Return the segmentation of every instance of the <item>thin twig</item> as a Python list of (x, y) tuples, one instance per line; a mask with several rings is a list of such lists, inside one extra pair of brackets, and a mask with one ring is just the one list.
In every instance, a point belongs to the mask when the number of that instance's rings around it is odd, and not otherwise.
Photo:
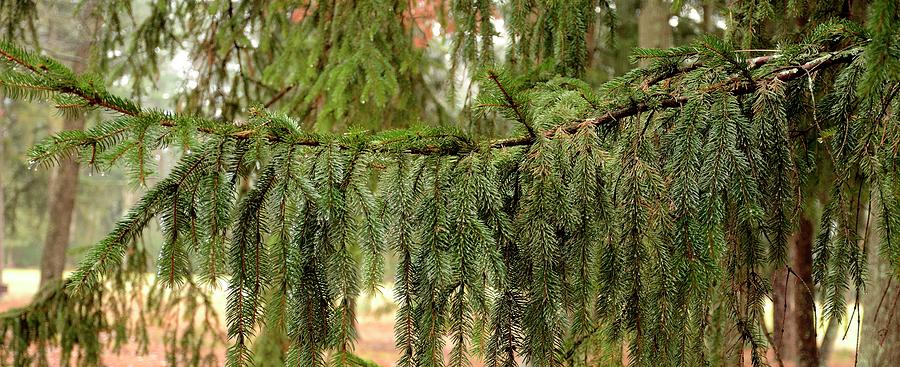
[(289, 85), (281, 90), (279, 93), (274, 96), (267, 102), (264, 105), (265, 108), (269, 108), (278, 101), (282, 98), (290, 91), (296, 86), (294, 85)]
[(884, 289), (881, 296), (877, 307), (876, 308), (873, 319), (873, 323), (877, 324), (878, 317), (882, 306), (886, 296), (891, 286), (894, 277), (894, 273), (892, 272)]
[(521, 110), (519, 106), (499, 80), (498, 75), (493, 71), (489, 71), (488, 76), (495, 84), (504, 96), (510, 108), (515, 112), (517, 119), (527, 130), (531, 138), (537, 138), (537, 132), (526, 119), (524, 114)]

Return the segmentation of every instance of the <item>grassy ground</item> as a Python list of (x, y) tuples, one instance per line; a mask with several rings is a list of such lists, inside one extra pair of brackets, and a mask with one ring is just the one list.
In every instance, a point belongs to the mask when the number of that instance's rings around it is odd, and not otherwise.
[[(390, 299), (391, 290), (385, 289), (381, 294), (360, 301), (357, 308), (359, 322), (358, 331), (357, 354), (373, 361), (382, 366), (393, 366), (397, 358), (393, 337), (393, 316), (394, 306)], [(39, 274), (36, 269), (5, 269), (2, 281), (9, 285), (9, 293), (0, 300), (0, 312), (12, 308), (26, 305), (38, 288)], [(110, 353), (104, 356), (104, 364), (108, 366), (148, 367), (155, 366), (166, 366), (162, 344), (151, 342), (149, 354), (139, 355), (134, 348), (125, 347), (119, 354)], [(846, 339), (838, 340), (830, 366), (840, 367), (853, 365), (853, 352), (856, 342), (855, 325), (851, 325)], [(220, 315), (224, 315), (225, 294), (219, 290), (213, 296)], [(150, 335), (158, 335), (162, 335), (161, 330), (153, 330)], [(220, 360), (224, 360), (225, 350), (217, 351), (221, 355)], [(481, 363), (475, 362), (472, 367), (480, 367)], [(766, 310), (771, 316), (771, 304)], [(819, 330), (818, 335), (823, 335), (825, 330)]]

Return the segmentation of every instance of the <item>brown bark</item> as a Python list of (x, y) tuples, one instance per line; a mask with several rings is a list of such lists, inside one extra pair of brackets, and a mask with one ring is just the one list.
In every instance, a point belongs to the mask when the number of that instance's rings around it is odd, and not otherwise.
[[(40, 284), (44, 285), (53, 280), (61, 278), (66, 263), (66, 252), (68, 248), (71, 236), (71, 226), (77, 192), (79, 173), (79, 163), (72, 159), (65, 159), (60, 162), (51, 183), (51, 195), (49, 199), (49, 219), (43, 252), (42, 252), (40, 273), (41, 275)], [(63, 129), (67, 130), (83, 129), (85, 124), (84, 116), (74, 118), (65, 118)]]
[[(50, 195), (48, 199), (48, 226), (41, 258), (40, 277), (40, 282), (42, 286), (53, 280), (61, 278), (66, 262), (66, 254), (71, 238), (72, 221), (78, 189), (79, 169), (79, 163), (73, 159), (62, 159), (56, 168), (50, 183)], [(53, 40), (63, 43), (67, 51), (75, 54), (75, 59), (71, 65), (73, 72), (80, 73), (86, 70), (91, 48), (90, 36), (83, 34), (73, 41), (72, 35), (59, 28), (53, 28), (51, 32)], [(65, 117), (63, 124), (63, 130), (85, 129), (85, 118), (82, 114), (76, 117)], [(82, 6), (80, 17), (85, 21), (89, 18), (91, 4)]]
[[(0, 298), (6, 293), (7, 287), (3, 280), (3, 271), (6, 264), (5, 249), (5, 182), (3, 179), (3, 170), (0, 170)], [(5, 107), (3, 105), (1, 100), (0, 103), (0, 126), (0, 162), (2, 162), (5, 151), (4, 147), (6, 130), (8, 126), (8, 123), (6, 119)]]
[(812, 273), (813, 222), (806, 213), (800, 216), (798, 232), (794, 236), (794, 250), (793, 265), (794, 275), (797, 279), (794, 295), (794, 323), (796, 328), (797, 344), (797, 367), (817, 367), (819, 362), (816, 335), (815, 302)]
[(669, 24), (670, 12), (670, 4), (661, 0), (643, 0), (638, 18), (639, 47), (646, 48), (667, 48), (672, 47), (673, 43), (672, 29)]

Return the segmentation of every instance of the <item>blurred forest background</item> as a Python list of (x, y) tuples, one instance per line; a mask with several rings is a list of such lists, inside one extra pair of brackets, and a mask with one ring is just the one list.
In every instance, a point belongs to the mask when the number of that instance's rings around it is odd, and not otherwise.
[[(449, 23), (446, 10), (427, 0), (411, 0), (406, 9), (415, 29), (411, 39), (391, 41), (391, 30), (385, 29), (386, 39), (375, 39), (376, 47), (397, 47), (391, 60), (368, 59), (363, 63), (377, 69), (379, 62), (401, 66), (398, 79), (391, 81), (383, 93), (354, 93), (333, 102), (324, 97), (327, 86), (298, 91), (292, 86), (335, 83), (327, 80), (309, 84), (330, 65), (327, 57), (281, 54), (271, 43), (222, 31), (230, 23), (168, 18), (160, 15), (192, 11), (193, 2), (138, 0), (132, 2), (41, 0), (33, 7), (19, 8), (16, 1), (0, 2), (0, 14), (9, 37), (71, 65), (74, 70), (101, 74), (116, 94), (140, 96), (145, 105), (173, 111), (193, 111), (225, 119), (235, 118), (250, 105), (261, 103), (297, 116), (313, 130), (343, 131), (345, 121), (357, 121), (351, 128), (379, 130), (406, 126), (411, 121), (435, 125), (450, 124), (484, 135), (504, 136), (510, 124), (498, 123), (493, 116), (473, 113), (471, 103), (478, 86), (470, 84), (472, 70), (458, 67), (454, 57), (467, 51), (454, 48), (452, 37), (465, 37), (445, 30), (460, 27)], [(84, 249), (100, 240), (154, 179), (165, 174), (183, 152), (172, 148), (154, 152), (157, 174), (144, 177), (144, 172), (125, 172), (117, 168), (97, 172), (70, 161), (50, 170), (30, 167), (26, 153), (38, 140), (60, 130), (89, 127), (100, 118), (99, 112), (81, 117), (64, 116), (49, 106), (4, 99), (0, 107), (0, 282), (10, 287), (10, 293), (0, 299), (0, 310), (27, 302), (39, 282), (59, 277), (80, 259)], [(735, 14), (747, 11), (726, 0), (613, 0), (599, 2), (579, 1), (580, 5), (596, 13), (584, 27), (588, 38), (587, 67), (580, 78), (595, 86), (635, 67), (628, 58), (636, 47), (667, 47), (684, 44), (705, 34), (727, 35)], [(757, 20), (758, 32), (770, 35), (746, 44), (763, 47), (802, 31), (806, 24), (830, 7), (844, 9), (843, 1), (800, 1), (804, 10), (795, 15), (764, 8), (760, 13), (778, 15)], [(367, 306), (377, 320), (371, 330), (361, 322), (360, 354), (385, 363), (393, 363), (391, 315), (378, 320), (376, 309), (392, 307), (386, 297), (384, 304)], [(823, 365), (850, 365), (857, 338), (855, 326), (824, 325), (818, 335)], [(489, 45), (502, 60), (511, 46), (504, 18), (496, 14), (488, 20), (497, 31)], [(776, 289), (771, 300), (787, 305), (798, 285), (785, 286), (783, 271), (771, 275)], [(789, 308), (769, 307), (774, 325), (789, 325), (779, 338), (796, 338), (790, 326)], [(310, 64), (302, 71), (287, 72), (271, 65), (290, 65), (286, 60), (319, 60), (323, 65)], [(158, 251), (162, 239), (156, 229), (146, 232), (143, 241), (151, 252)], [(298, 11), (266, 21), (304, 24), (304, 14)], [(390, 102), (366, 105), (367, 94)], [(346, 112), (330, 104), (356, 105)], [(877, 333), (876, 327), (863, 327), (863, 333)], [(792, 347), (785, 347), (783, 356), (789, 361)], [(872, 290), (885, 280), (874, 277)], [(388, 355), (380, 359), (373, 350), (382, 350)], [(265, 29), (270, 23), (258, 23), (250, 26)], [(221, 6), (232, 6), (230, 1), (214, 1)], [(863, 303), (879, 302), (880, 291), (874, 298)], [(401, 42), (411, 42), (412, 48), (403, 49)], [(394, 269), (389, 258), (385, 268)], [(384, 278), (393, 279), (390, 269)], [(877, 254), (870, 261), (877, 266)], [(402, 64), (413, 60), (420, 64)]]

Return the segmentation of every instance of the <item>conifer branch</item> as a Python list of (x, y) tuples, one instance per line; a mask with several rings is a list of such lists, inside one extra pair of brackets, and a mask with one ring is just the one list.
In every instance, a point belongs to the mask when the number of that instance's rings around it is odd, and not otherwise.
[(30, 64), (26, 62), (20, 58), (15, 56), (11, 53), (7, 51), (0, 47), (0, 54), (4, 57), (9, 61), (14, 63), (20, 66), (24, 67), (34, 73), (39, 74), (41, 73), (36, 66)]
[(507, 105), (505, 106), (513, 110), (516, 116), (517, 121), (521, 123), (528, 131), (530, 137), (535, 138), (537, 137), (537, 132), (530, 122), (528, 122), (518, 103), (514, 99), (500, 81), (499, 75), (493, 70), (488, 71), (488, 76), (502, 93)]
[[(689, 73), (698, 69), (705, 64), (696, 60), (683, 66), (674, 68), (666, 72), (660, 73), (646, 80), (642, 85), (642, 89), (647, 89), (663, 81), (682, 75)], [(768, 55), (760, 56), (747, 60), (747, 69), (752, 70), (757, 69), (765, 65), (777, 57), (777, 54)], [(779, 50), (770, 50), (770, 52), (777, 53)]]
[[(231, 117), (242, 100), (261, 95), (273, 98), (262, 106), (245, 109), (246, 120), (205, 118), (150, 109), (111, 94), (91, 75), (78, 75), (54, 60), (0, 42), (0, 85), (14, 98), (48, 99), (66, 114), (93, 109), (117, 116), (90, 129), (61, 132), (31, 150), (36, 164), (77, 154), (101, 165), (123, 160), (143, 179), (150, 152), (175, 144), (198, 149), (182, 156), (176, 168), (138, 203), (68, 281), (73, 296), (89, 297), (130, 265), (137, 236), (157, 217), (167, 240), (158, 259), (160, 285), (186, 284), (194, 289), (194, 275), (214, 285), (225, 268), (230, 274), (226, 299), (228, 365), (243, 366), (258, 358), (251, 349), (273, 330), (287, 338), (271, 345), (287, 347), (287, 366), (371, 365), (353, 355), (361, 274), (369, 291), (383, 283), (384, 254), (393, 250), (397, 258), (394, 331), (400, 366), (465, 366), (474, 355), (483, 355), (487, 366), (513, 366), (522, 361), (534, 367), (600, 363), (607, 337), (629, 341), (630, 359), (634, 365), (656, 365), (661, 354), (678, 365), (700, 365), (720, 350), (750, 350), (754, 366), (765, 363), (764, 299), (769, 289), (760, 272), (781, 260), (791, 221), (786, 211), (806, 181), (802, 143), (827, 150), (838, 178), (814, 250), (813, 279), (822, 286), (826, 313), (841, 318), (851, 282), (861, 291), (866, 247), (855, 246), (863, 186), (868, 185), (872, 207), (878, 183), (884, 251), (893, 260), (900, 251), (890, 237), (900, 225), (896, 166), (888, 167), (897, 153), (878, 149), (898, 140), (894, 93), (883, 90), (897, 82), (896, 74), (878, 79), (870, 94), (859, 93), (859, 80), (872, 63), (857, 31), (848, 37), (839, 24), (816, 30), (809, 41), (749, 59), (730, 43), (710, 37), (683, 48), (638, 50), (634, 59), (651, 62), (593, 89), (586, 81), (559, 76), (545, 80), (545, 68), (516, 79), (499, 70), (489, 70), (477, 96), (483, 110), (525, 127), (506, 139), (477, 139), (457, 130), (433, 128), (320, 135), (302, 130), (303, 122), (266, 109), (304, 84), (302, 104), (317, 104), (328, 90), (318, 117), (344, 122), (384, 104), (395, 107), (402, 80), (394, 78), (397, 59), (379, 52), (401, 50), (362, 36), (363, 43), (345, 43), (339, 24), (350, 7), (330, 0), (305, 9), (301, 23), (317, 23), (326, 40), (313, 40), (308, 67), (286, 76), (289, 84), (279, 91), (263, 84), (287, 72), (270, 68), (259, 81), (236, 72), (223, 114)], [(538, 7), (549, 31), (547, 41), (518, 32), (533, 6), (508, 15), (516, 48), (554, 40), (557, 73), (577, 76), (586, 61), (574, 38), (584, 34), (592, 8), (555, 1), (553, 7)], [(244, 42), (235, 14), (252, 16), (252, 4), (229, 2), (212, 22), (212, 34), (224, 32), (225, 55), (210, 55), (210, 71), (246, 56), (261, 64)], [(475, 20), (457, 29), (477, 51), (454, 54), (478, 63), (477, 33), (489, 42), (491, 1), (481, 0), (453, 7)], [(806, 97), (823, 95), (828, 99), (810, 104), (819, 139), (790, 139), (788, 133), (809, 114)], [(55, 331), (16, 348), (39, 350), (53, 337), (65, 344), (66, 333)], [(299, 54), (273, 44), (272, 54), (282, 52), (293, 69)], [(223, 78), (203, 75), (199, 89), (215, 88)], [(391, 10), (371, 9), (374, 17), (395, 18)], [(835, 52), (820, 52), (837, 43), (855, 45)], [(716, 335), (725, 323), (734, 323), (724, 339)], [(355, 106), (371, 95), (377, 106)], [(35, 328), (13, 329), (15, 339)], [(0, 361), (4, 358), (5, 338), (0, 338)], [(197, 47), (214, 51), (214, 41)], [(375, 68), (359, 74), (358, 65)]]
[[(690, 98), (684, 95), (650, 94), (641, 99), (609, 108), (596, 118), (577, 121), (565, 126), (539, 131), (529, 124), (522, 109), (500, 82), (498, 74), (492, 71), (487, 75), (493, 80), (517, 118), (528, 129), (529, 135), (498, 139), (486, 142), (488, 147), (495, 149), (532, 145), (540, 133), (545, 137), (553, 137), (559, 130), (572, 134), (582, 127), (615, 125), (620, 120), (654, 109), (680, 108)], [(436, 134), (432, 136), (413, 134), (401, 141), (380, 141), (376, 133), (365, 137), (364, 145), (336, 142), (341, 150), (364, 150), (379, 153), (395, 152), (399, 151), (417, 155), (443, 155), (448, 156), (464, 154), (477, 149), (479, 144), (466, 141), (461, 136), (450, 134)], [(851, 62), (863, 53), (863, 47), (857, 46), (840, 51), (820, 54), (803, 63), (778, 69), (770, 75), (748, 82), (743, 75), (735, 76), (718, 85), (709, 86), (705, 91), (710, 92), (719, 90), (736, 95), (750, 94), (756, 90), (758, 84), (775, 79), (782, 81), (794, 80), (831, 66)], [(48, 86), (55, 92), (81, 98), (91, 105), (128, 116), (156, 118), (161, 126), (176, 129), (179, 119), (185, 116), (152, 113), (127, 100), (96, 89), (86, 90), (77, 86), (74, 80), (66, 84)], [(293, 145), (317, 147), (340, 139), (292, 133), (284, 134), (267, 131), (263, 128), (240, 129), (241, 124), (224, 124), (199, 118), (192, 118), (199, 120), (196, 129), (199, 133), (229, 136), (237, 140), (249, 139), (263, 133), (268, 141), (276, 143), (287, 142)], [(17, 55), (23, 53), (10, 45), (0, 45), (0, 55), (40, 77), (45, 75), (38, 66)], [(695, 70), (699, 65), (688, 67), (650, 79), (643, 85), (652, 85), (666, 79)], [(760, 67), (775, 58), (772, 54), (752, 59), (748, 62), (750, 68)], [(263, 115), (263, 111), (251, 108), (250, 115)]]
[[(782, 81), (789, 81), (806, 76), (813, 72), (835, 65), (850, 63), (863, 52), (863, 48), (857, 47), (835, 53), (826, 53), (804, 63), (781, 70), (772, 77), (757, 79), (752, 83), (745, 82), (742, 77), (734, 77), (721, 85), (705, 90), (709, 92), (720, 90), (735, 95), (745, 95), (755, 92), (759, 84), (775, 79)], [(561, 129), (568, 133), (574, 133), (584, 126), (603, 126), (615, 123), (622, 119), (655, 109), (679, 108), (690, 99), (686, 96), (671, 96), (655, 101), (652, 96), (643, 101), (634, 103), (611, 110), (596, 118), (575, 122)], [(494, 148), (500, 148), (523, 145), (529, 145), (534, 142), (530, 137), (522, 136), (522, 137), (503, 139), (493, 141), (490, 146)], [(544, 130), (544, 135), (549, 137), (555, 134), (559, 129)]]
[[(91, 106), (95, 106), (100, 107), (126, 115), (135, 116), (139, 111), (135, 105), (131, 105), (127, 107), (114, 104), (103, 98), (104, 96), (95, 92), (85, 90), (75, 85), (63, 85), (54, 90), (51, 86), (49, 89), (60, 93), (73, 95), (82, 98)], [(48, 66), (43, 64), (33, 65), (21, 57), (17, 56), (12, 52), (2, 49), (5, 47), (0, 47), (0, 54), (10, 62), (24, 68), (38, 76), (45, 76), (50, 70)], [(9, 46), (4, 44), (3, 46)]]

